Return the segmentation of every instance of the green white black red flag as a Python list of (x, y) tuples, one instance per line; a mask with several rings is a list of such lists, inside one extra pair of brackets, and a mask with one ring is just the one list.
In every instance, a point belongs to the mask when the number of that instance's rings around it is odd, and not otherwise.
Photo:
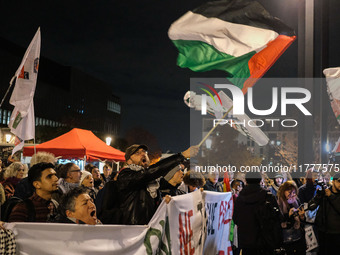
[(168, 32), (169, 37), (177, 48), (179, 53), (177, 60), (177, 65), (183, 68), (188, 68), (196, 72), (200, 72), (214, 70), (222, 70), (227, 72), (228, 79), (235, 85), (242, 89), (244, 95), (248, 88), (253, 86), (258, 79), (262, 77), (296, 38), (294, 30), (289, 27), (277, 18), (270, 15), (263, 6), (256, 1), (244, 0), (218, 0), (207, 2), (195, 9), (186, 13), (172, 24)]

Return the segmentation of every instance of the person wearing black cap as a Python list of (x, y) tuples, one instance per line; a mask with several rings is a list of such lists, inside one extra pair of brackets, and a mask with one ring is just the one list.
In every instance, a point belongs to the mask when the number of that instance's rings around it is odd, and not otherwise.
[(309, 204), (308, 208), (312, 210), (319, 206), (315, 221), (315, 225), (318, 227), (319, 237), (319, 254), (323, 255), (326, 254), (339, 254), (340, 248), (340, 173), (336, 173), (333, 178), (332, 185), (331, 187), (323, 190), (318, 191), (316, 195), (308, 204)]
[(126, 165), (119, 173), (112, 192), (104, 194), (103, 203), (105, 209), (102, 213), (101, 221), (105, 224), (113, 224), (142, 225), (147, 224), (155, 212), (160, 201), (159, 186), (158, 178), (164, 176), (174, 168), (188, 158), (197, 154), (199, 147), (193, 146), (181, 153), (176, 154), (164, 159), (149, 167), (150, 163), (148, 155), (148, 146), (135, 144), (127, 148), (125, 153)]

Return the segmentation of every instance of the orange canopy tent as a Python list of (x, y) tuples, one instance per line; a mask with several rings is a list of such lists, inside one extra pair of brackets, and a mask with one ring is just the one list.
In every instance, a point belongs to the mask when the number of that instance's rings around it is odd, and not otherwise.
[[(63, 158), (78, 158), (83, 159), (86, 155), (86, 160), (104, 160), (125, 161), (125, 153), (122, 152), (108, 145), (97, 137), (91, 131), (75, 128), (70, 131), (56, 138), (41, 144), (36, 145), (36, 152), (43, 151), (53, 153), (57, 157), (61, 156)], [(28, 146), (23, 148), (23, 156), (32, 156), (34, 153), (34, 146)]]

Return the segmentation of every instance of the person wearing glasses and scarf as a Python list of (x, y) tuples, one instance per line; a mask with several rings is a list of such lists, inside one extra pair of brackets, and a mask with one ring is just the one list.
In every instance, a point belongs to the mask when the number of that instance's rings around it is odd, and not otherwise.
[(60, 177), (58, 183), (59, 188), (62, 192), (64, 195), (72, 189), (79, 186), (79, 182), (82, 174), (80, 168), (76, 164), (72, 163), (68, 163), (60, 167)]

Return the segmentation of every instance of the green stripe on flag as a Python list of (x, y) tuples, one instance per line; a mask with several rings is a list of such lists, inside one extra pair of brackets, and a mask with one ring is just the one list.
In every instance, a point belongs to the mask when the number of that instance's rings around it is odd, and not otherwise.
[[(172, 41), (179, 51), (179, 55), (177, 61), (178, 66), (191, 69), (193, 71), (200, 72), (214, 70), (220, 70), (228, 72), (228, 77), (242, 78), (246, 79), (250, 76), (250, 72), (248, 66), (248, 62), (251, 58), (251, 57), (257, 53), (254, 51), (250, 52), (239, 57), (235, 57), (217, 50), (212, 46), (206, 43), (200, 41), (176, 40)], [(238, 82), (235, 84), (241, 88), (243, 87), (243, 82)]]

